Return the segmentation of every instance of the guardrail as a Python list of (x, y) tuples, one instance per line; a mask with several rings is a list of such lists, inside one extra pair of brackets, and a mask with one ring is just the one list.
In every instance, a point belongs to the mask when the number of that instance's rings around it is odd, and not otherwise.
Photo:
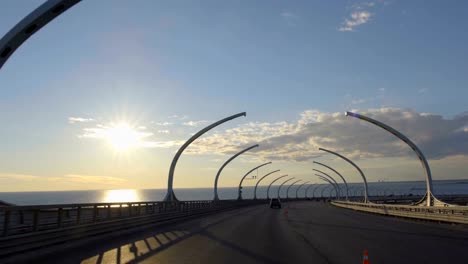
[(405, 205), (393, 205), (365, 203), (338, 201), (332, 201), (331, 203), (336, 206), (355, 210), (387, 215), (428, 220), (437, 221), (456, 223), (468, 224), (468, 206), (435, 207), (437, 206), (429, 207)]
[(231, 205), (239, 206), (249, 204), (261, 202), (266, 202), (261, 200), (253, 201), (222, 200), (217, 202), (207, 201), (190, 201), (168, 202), (156, 201), (136, 202), (114, 203), (95, 203), (73, 204), (40, 205), (30, 206), (10, 206), (0, 207), (0, 235), (7, 236), (75, 226), (97, 223), (99, 222), (123, 219), (147, 215), (153, 215), (183, 212), (188, 212), (198, 209), (212, 209), (225, 207)]
[(268, 200), (253, 200), (190, 201), (168, 202), (155, 201), (128, 203), (104, 203), (70, 204), (27, 206), (12, 206), (0, 207), (0, 212), (3, 230), (0, 239), (0, 263), (16, 263), (32, 257), (49, 252), (55, 246), (60, 246), (66, 243), (83, 244), (90, 239), (106, 236), (112, 236), (124, 233), (129, 233), (159, 225), (169, 224), (219, 212), (259, 204), (266, 204)]

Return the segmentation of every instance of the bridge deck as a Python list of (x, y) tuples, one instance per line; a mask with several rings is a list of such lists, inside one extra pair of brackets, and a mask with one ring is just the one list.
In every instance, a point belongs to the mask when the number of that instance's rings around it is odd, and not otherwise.
[(468, 258), (468, 228), (463, 225), (452, 225), (424, 222), (375, 215), (338, 208), (319, 202), (306, 202), (289, 203), (288, 217), (284, 215), (284, 210), (273, 210), (264, 205), (250, 207), (209, 216), (173, 225), (125, 235), (114, 234), (114, 236), (92, 241), (83, 246), (71, 247), (53, 253), (34, 262), (53, 263), (224, 263), (359, 263), (362, 258), (361, 254), (364, 249), (368, 249), (371, 263), (461, 263)]

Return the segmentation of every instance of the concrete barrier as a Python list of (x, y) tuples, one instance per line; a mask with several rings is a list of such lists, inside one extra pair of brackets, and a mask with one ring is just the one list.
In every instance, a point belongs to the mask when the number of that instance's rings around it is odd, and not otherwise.
[(331, 203), (335, 206), (360, 211), (369, 212), (378, 214), (395, 216), (427, 220), (444, 222), (468, 224), (468, 206), (435, 207), (437, 206), (429, 207), (422, 206), (400, 205), (389, 205), (383, 204), (363, 203), (339, 201), (332, 201)]

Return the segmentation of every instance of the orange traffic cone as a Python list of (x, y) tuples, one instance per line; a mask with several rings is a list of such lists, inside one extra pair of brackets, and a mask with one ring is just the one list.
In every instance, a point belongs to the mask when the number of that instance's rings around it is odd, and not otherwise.
[(368, 254), (368, 250), (364, 250), (363, 253), (363, 264), (370, 264)]

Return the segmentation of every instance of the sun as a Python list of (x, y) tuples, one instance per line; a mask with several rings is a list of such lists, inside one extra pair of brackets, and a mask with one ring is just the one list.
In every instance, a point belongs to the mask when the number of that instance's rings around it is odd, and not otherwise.
[(106, 139), (115, 150), (119, 151), (126, 151), (131, 148), (139, 146), (141, 143), (142, 136), (140, 132), (135, 128), (131, 126), (125, 122), (120, 122), (112, 126), (107, 129), (105, 135)]
[(131, 189), (123, 189), (121, 190), (109, 190), (105, 191), (104, 197), (103, 200), (104, 203), (125, 202), (136, 202), (140, 200), (137, 190)]

